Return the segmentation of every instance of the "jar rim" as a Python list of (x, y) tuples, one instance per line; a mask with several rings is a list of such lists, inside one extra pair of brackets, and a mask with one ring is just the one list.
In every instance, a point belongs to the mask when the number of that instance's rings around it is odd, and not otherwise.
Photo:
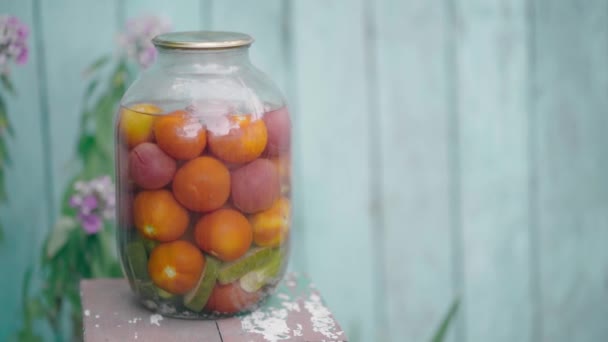
[(246, 34), (238, 32), (222, 31), (183, 31), (179, 32), (173, 32), (161, 34), (152, 39), (152, 43), (157, 47), (169, 49), (204, 50), (226, 49), (244, 47), (250, 46), (255, 41), (252, 37)]

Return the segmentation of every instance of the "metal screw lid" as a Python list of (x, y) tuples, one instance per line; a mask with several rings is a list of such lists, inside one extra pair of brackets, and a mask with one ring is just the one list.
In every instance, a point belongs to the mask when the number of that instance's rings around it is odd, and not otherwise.
[(231, 48), (245, 47), (251, 45), (254, 40), (251, 36), (243, 33), (220, 31), (186, 31), (184, 32), (174, 32), (162, 34), (155, 37), (151, 42), (156, 46), (161, 48), (172, 49), (201, 50), (228, 49)]

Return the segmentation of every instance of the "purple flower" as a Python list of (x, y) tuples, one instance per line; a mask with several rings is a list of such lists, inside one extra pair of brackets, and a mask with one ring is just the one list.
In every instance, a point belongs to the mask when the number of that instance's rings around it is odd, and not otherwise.
[(98, 201), (96, 195), (92, 194), (87, 196), (83, 199), (81, 206), (81, 212), (85, 214), (89, 214), (90, 213), (98, 207)]
[(154, 61), (156, 55), (156, 51), (151, 41), (156, 36), (171, 30), (171, 25), (168, 20), (154, 15), (147, 15), (128, 20), (125, 26), (125, 31), (120, 34), (117, 39), (120, 51), (124, 55), (129, 59), (138, 63), (141, 67), (146, 68)]
[(69, 203), (70, 207), (74, 208), (78, 208), (81, 205), (82, 201), (82, 197), (81, 197), (78, 195), (74, 195), (70, 198)]
[(76, 216), (82, 227), (88, 234), (96, 234), (103, 226), (104, 220), (110, 220), (114, 219), (115, 213), (115, 190), (114, 185), (110, 177), (106, 175), (87, 181), (79, 181), (74, 184), (74, 194), (69, 201), (69, 205), (73, 208), (77, 210)]
[(0, 14), (0, 74), (9, 74), (9, 63), (12, 59), (18, 65), (27, 63), (29, 53), (28, 55), (27, 39), (29, 35), (29, 28), (16, 17), (4, 14)]
[(28, 54), (28, 49), (27, 47), (23, 47), (19, 53), (16, 58), (16, 64), (21, 65), (26, 63), (27, 62), (29, 53)]
[(81, 223), (84, 230), (89, 234), (94, 234), (101, 230), (102, 226), (102, 221), (101, 219), (98, 215), (94, 214), (90, 214), (86, 215), (86, 214), (79, 213), (77, 216), (78, 219)]

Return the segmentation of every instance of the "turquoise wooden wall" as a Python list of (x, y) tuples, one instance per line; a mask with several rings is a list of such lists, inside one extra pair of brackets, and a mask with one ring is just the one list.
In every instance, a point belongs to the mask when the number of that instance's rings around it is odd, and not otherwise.
[(84, 81), (80, 72), (99, 55), (113, 50), (115, 34), (126, 18), (154, 12), (169, 17), (177, 29), (221, 29), (246, 31), (257, 38), (251, 58), (286, 90), (296, 119), (296, 240), (292, 269), (311, 274), (353, 341), (426, 341), (455, 296), (464, 300), (449, 341), (564, 341), (591, 342), (608, 341), (608, 152), (608, 3), (604, 0), (270, 0), (263, 1), (211, 0), (152, 1), (136, 0), (1, 0), (0, 12), (15, 14), (33, 26), (32, 57), (27, 66), (14, 69), (13, 76), (19, 95), (8, 102), (17, 135), (10, 145), (14, 163), (7, 176), (11, 203), (0, 209), (0, 220), (8, 235), (0, 250), (0, 340), (4, 340), (19, 323), (20, 282), (25, 266), (38, 259), (38, 248), (56, 216), (59, 196), (68, 178)]

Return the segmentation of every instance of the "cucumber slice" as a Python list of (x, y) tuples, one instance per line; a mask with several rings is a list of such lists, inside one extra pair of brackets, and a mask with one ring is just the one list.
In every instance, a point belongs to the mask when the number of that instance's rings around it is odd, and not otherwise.
[(167, 300), (173, 299), (175, 296), (175, 295), (159, 287), (156, 287), (156, 291), (159, 297), (159, 298)]
[(278, 253), (278, 249), (272, 248), (253, 248), (242, 257), (234, 261), (222, 265), (219, 271), (218, 280), (221, 284), (228, 284), (240, 278), (244, 275), (251, 271), (259, 268), (266, 264)]
[(129, 265), (131, 269), (132, 276), (137, 280), (149, 280), (149, 277), (147, 267), (147, 254), (144, 245), (145, 244), (139, 239), (129, 243), (126, 248), (127, 258)]
[(142, 236), (140, 236), (141, 240), (142, 240), (143, 244), (148, 256), (149, 256), (154, 248), (158, 245), (159, 245), (159, 242), (151, 239), (146, 238)]
[(184, 305), (189, 309), (196, 312), (200, 312), (206, 304), (211, 294), (216, 282), (220, 263), (217, 259), (207, 256), (205, 268), (195, 287), (184, 296)]
[(282, 259), (280, 253), (274, 254), (272, 259), (270, 259), (268, 263), (260, 268), (249, 272), (240, 278), (239, 282), (241, 287), (244, 291), (252, 293), (257, 291), (261, 289), (264, 285), (268, 284), (272, 280), (279, 274), (281, 267)]
[(136, 291), (142, 299), (155, 299), (157, 295), (157, 289), (155, 285), (150, 281), (140, 281), (136, 280), (135, 285), (136, 283)]

